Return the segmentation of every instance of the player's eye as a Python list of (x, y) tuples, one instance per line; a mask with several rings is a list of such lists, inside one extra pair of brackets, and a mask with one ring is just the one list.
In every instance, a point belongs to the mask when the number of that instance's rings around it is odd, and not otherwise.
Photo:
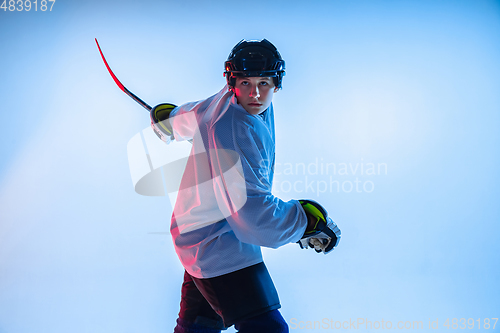
[(264, 81), (261, 81), (260, 84), (263, 85), (268, 85), (268, 82)]

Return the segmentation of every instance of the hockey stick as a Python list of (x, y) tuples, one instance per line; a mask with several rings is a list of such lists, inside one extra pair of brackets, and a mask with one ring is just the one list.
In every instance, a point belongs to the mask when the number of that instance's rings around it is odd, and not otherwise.
[(115, 75), (109, 66), (102, 52), (98, 42), (96, 38), (95, 39), (95, 40), (101, 56), (104, 62), (104, 63), (113, 79), (120, 89), (133, 99), (143, 107), (149, 111), (151, 111), (152, 107), (145, 102), (130, 91), (123, 85)]
[[(170, 112), (177, 106), (170, 103), (164, 103), (157, 105), (154, 109), (152, 117), (152, 120), (164, 129), (160, 131), (166, 132), (171, 134), (171, 127), (170, 129), (166, 127), (162, 120), (167, 119)], [(120, 89), (133, 99), (143, 107), (150, 112), (153, 108), (133, 93), (126, 88), (119, 80), (113, 72), (109, 66), (103, 54), (99, 44), (96, 38), (95, 39), (96, 43), (104, 63), (113, 79)], [(152, 129), (160, 139), (164, 140), (163, 135), (161, 132), (154, 128)], [(192, 139), (188, 139), (189, 142), (192, 143)]]

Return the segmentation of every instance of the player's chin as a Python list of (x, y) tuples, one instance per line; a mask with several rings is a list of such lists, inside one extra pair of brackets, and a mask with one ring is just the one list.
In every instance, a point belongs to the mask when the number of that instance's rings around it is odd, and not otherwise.
[(259, 114), (263, 112), (265, 109), (263, 105), (261, 104), (247, 104), (245, 108), (247, 112), (253, 115)]

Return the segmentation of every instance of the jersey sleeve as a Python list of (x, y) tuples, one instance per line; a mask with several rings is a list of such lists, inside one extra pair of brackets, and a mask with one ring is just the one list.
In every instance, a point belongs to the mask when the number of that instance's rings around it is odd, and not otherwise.
[(203, 106), (203, 102), (193, 102), (184, 104), (174, 109), (171, 113), (169, 117), (169, 121), (172, 127), (175, 140), (177, 141), (181, 141), (193, 139), (199, 131), (199, 126), (196, 112)]
[(218, 93), (213, 95), (206, 99), (181, 105), (173, 110), (170, 115), (169, 120), (173, 130), (174, 137), (177, 141), (181, 141), (193, 139), (200, 131), (200, 126), (205, 123), (210, 123), (213, 119), (217, 117), (226, 110), (231, 94), (226, 84)]
[[(232, 209), (226, 218), (237, 238), (242, 242), (267, 247), (276, 248), (291, 242), (296, 242), (303, 236), (307, 223), (307, 217), (299, 202), (295, 200), (285, 202), (271, 193), (274, 161), (274, 138), (265, 124), (256, 117), (238, 114), (238, 109), (231, 116), (218, 123), (214, 133), (214, 137), (217, 154), (216, 161), (212, 162), (213, 167), (219, 168), (217, 174), (222, 175), (215, 192), (218, 198), (220, 208), (227, 210), (235, 207), (239, 209)], [(245, 196), (243, 204), (235, 204), (234, 201), (242, 201), (235, 190), (239, 185), (234, 181), (235, 177), (226, 177), (222, 174), (228, 159), (235, 163), (234, 158), (230, 158), (231, 152), (236, 153), (244, 190), (239, 192)]]

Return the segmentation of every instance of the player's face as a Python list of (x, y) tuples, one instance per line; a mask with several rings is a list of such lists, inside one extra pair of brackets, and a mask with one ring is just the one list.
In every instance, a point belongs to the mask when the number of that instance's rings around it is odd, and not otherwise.
[(272, 101), (273, 95), (278, 89), (274, 86), (273, 78), (269, 77), (244, 77), (242, 78), (236, 78), (236, 82), (234, 87), (234, 91), (238, 102), (247, 112), (253, 115), (259, 114), (266, 110), (270, 105)]

